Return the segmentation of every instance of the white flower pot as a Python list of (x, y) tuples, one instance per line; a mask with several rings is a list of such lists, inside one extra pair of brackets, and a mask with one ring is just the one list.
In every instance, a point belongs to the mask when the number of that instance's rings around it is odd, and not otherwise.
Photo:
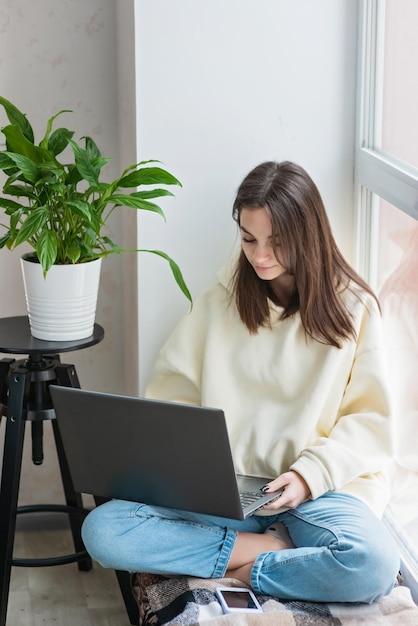
[(71, 265), (56, 265), (52, 266), (44, 279), (41, 265), (37, 262), (28, 260), (31, 255), (23, 255), (21, 262), (30, 327), (32, 336), (39, 339), (51, 341), (71, 341), (86, 338), (93, 334), (95, 320), (101, 265), (101, 259), (97, 259), (90, 262)]

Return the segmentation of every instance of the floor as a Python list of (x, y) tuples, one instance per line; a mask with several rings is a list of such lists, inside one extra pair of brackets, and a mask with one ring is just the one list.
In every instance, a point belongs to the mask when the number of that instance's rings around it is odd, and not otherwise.
[[(129, 621), (115, 575), (112, 570), (106, 570), (95, 564), (90, 572), (80, 572), (76, 563), (61, 566), (29, 568), (13, 566), (12, 570), (6, 626), (129, 626)], [(14, 557), (32, 558), (62, 555), (72, 552), (71, 536), (66, 523), (57, 519), (63, 516), (51, 514), (43, 517), (41, 529), (39, 521), (33, 521), (36, 516), (32, 516), (32, 521), (19, 521), (15, 537)]]

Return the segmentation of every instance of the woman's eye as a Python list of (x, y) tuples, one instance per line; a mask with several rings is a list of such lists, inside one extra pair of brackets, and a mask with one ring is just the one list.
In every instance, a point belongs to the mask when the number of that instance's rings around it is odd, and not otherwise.
[(254, 243), (255, 241), (255, 239), (248, 238), (244, 237), (242, 237), (242, 241), (246, 243)]

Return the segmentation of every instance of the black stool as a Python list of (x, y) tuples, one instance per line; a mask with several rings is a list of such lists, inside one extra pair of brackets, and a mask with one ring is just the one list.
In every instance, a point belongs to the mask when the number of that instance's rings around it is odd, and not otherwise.
[[(0, 352), (11, 354), (26, 354), (27, 358), (17, 361), (13, 358), (0, 359), (0, 416), (7, 415), (0, 494), (0, 626), (5, 626), (10, 582), (11, 566), (37, 567), (65, 564), (78, 561), (79, 570), (90, 571), (92, 563), (85, 550), (81, 537), (81, 524), (88, 511), (83, 509), (81, 495), (74, 490), (48, 388), (50, 384), (76, 387), (80, 386), (74, 365), (61, 364), (59, 353), (75, 351), (100, 343), (104, 336), (104, 329), (95, 323), (93, 335), (83, 340), (60, 342), (39, 340), (31, 336), (28, 317), (23, 316), (0, 319)], [(43, 459), (43, 422), (51, 419), (66, 502), (66, 505), (49, 504), (17, 507), (26, 421), (32, 422), (32, 459), (35, 465), (41, 464)], [(17, 513), (50, 512), (68, 513), (76, 553), (57, 557), (37, 559), (13, 559), (13, 549)], [(131, 575), (125, 571), (115, 571), (131, 625), (138, 624), (139, 618), (138, 606), (132, 592)], [(104, 499), (95, 497), (96, 504), (104, 503)]]
[[(12, 354), (27, 354), (27, 358), (17, 361), (12, 358), (0, 359), (0, 417), (6, 415), (6, 424), (0, 498), (0, 626), (5, 626), (10, 581), (11, 565), (33, 567), (64, 564), (78, 561), (79, 570), (89, 571), (93, 564), (85, 550), (81, 537), (81, 524), (88, 511), (83, 509), (81, 495), (74, 490), (48, 388), (50, 384), (80, 387), (74, 365), (61, 364), (59, 353), (79, 350), (96, 344), (104, 338), (103, 328), (96, 324), (93, 335), (83, 340), (60, 342), (43, 341), (32, 337), (27, 317), (0, 318), (0, 352)], [(38, 505), (17, 507), (26, 421), (32, 422), (32, 460), (36, 466), (43, 462), (43, 420), (52, 420), (53, 429), (65, 497), (66, 505)], [(68, 513), (75, 549), (74, 554), (42, 559), (16, 559), (12, 557), (17, 513), (50, 512)]]

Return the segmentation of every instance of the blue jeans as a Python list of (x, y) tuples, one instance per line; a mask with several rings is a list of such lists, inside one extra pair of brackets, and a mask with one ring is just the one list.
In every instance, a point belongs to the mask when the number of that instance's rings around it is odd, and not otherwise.
[(320, 602), (371, 602), (391, 591), (399, 568), (399, 558), (391, 536), (382, 523), (366, 505), (356, 498), (345, 494), (330, 492), (317, 499), (306, 502), (294, 509), (270, 516), (253, 516), (243, 521), (229, 519), (117, 500), (109, 501), (90, 512), (84, 522), (82, 530), (83, 540), (90, 555), (103, 566), (121, 570), (162, 574), (179, 574), (207, 578), (220, 578), (225, 575), (238, 531), (261, 533), (275, 520), (284, 523), (296, 548), (261, 553), (255, 560), (251, 575), (251, 585), (256, 592), (289, 600), (296, 599)]

